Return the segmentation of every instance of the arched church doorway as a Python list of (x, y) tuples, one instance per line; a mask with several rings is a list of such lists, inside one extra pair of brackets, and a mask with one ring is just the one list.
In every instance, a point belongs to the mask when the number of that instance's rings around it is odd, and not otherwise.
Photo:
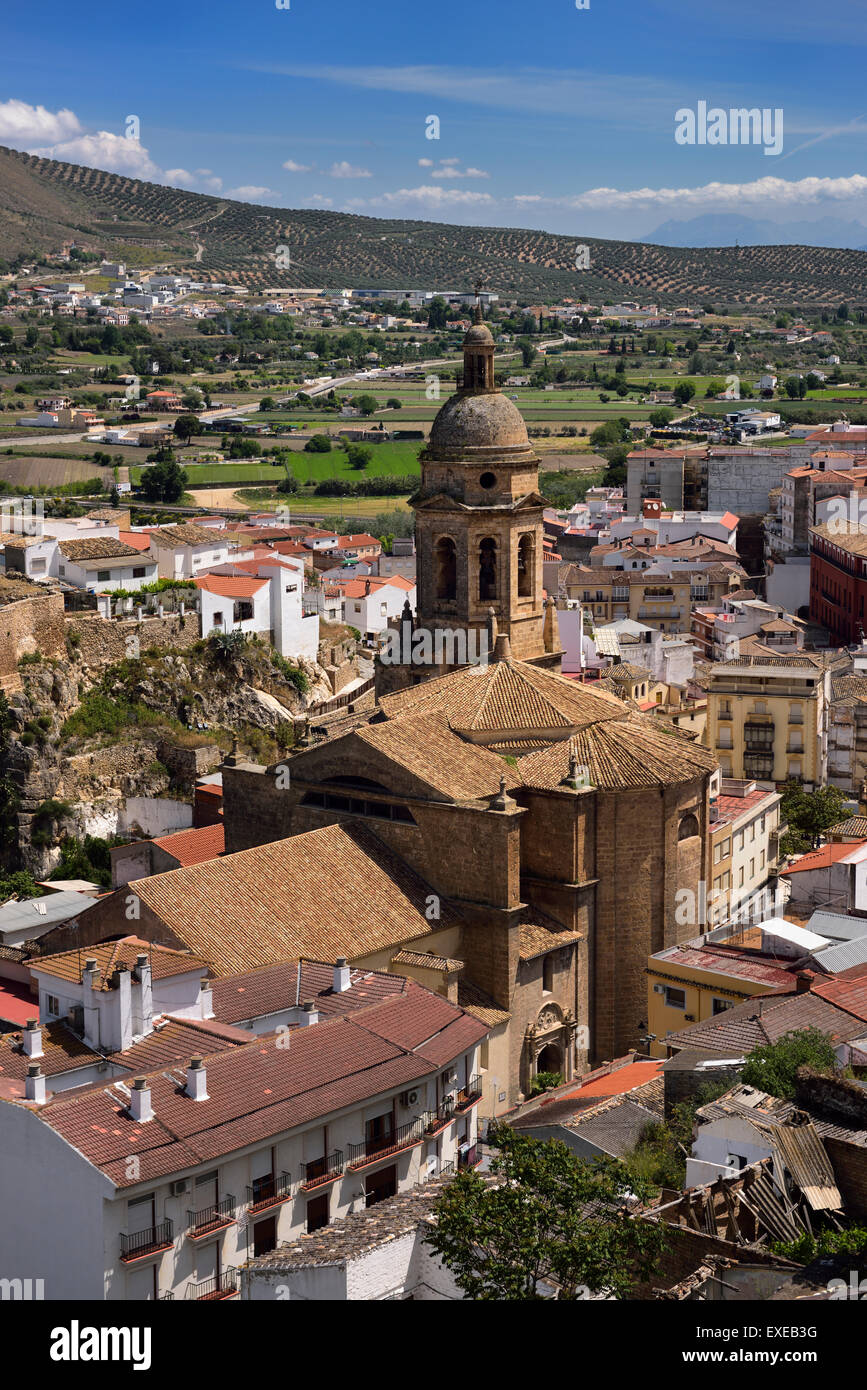
[(539, 1053), (536, 1066), (537, 1072), (554, 1073), (562, 1074), (563, 1070), (562, 1059), (562, 1053), (560, 1047), (554, 1044), (548, 1044)]

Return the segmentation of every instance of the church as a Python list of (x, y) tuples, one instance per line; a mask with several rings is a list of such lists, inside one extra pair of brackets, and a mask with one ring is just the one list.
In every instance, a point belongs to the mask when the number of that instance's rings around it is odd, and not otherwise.
[[(705, 871), (711, 782), (719, 775), (712, 754), (606, 691), (562, 677), (555, 598), (542, 591), (543, 509), (536, 458), (520, 413), (494, 383), (494, 340), (478, 309), (464, 342), (463, 378), (438, 413), (421, 456), (421, 483), (413, 498), (418, 562), (417, 612), (404, 611), (402, 624), (433, 640), (400, 646), (404, 659), (378, 663), (375, 707), (332, 720), (324, 736), (295, 752), (284, 771), (230, 758), (222, 769), (227, 854), (336, 825), (364, 827), (373, 843), (425, 885), (425, 933), (377, 955), (361, 940), (344, 943), (349, 958), (411, 975), (478, 1014), (491, 1029), (485, 1066), (493, 1076), (485, 1111), (500, 1114), (526, 1096), (540, 1071), (569, 1078), (638, 1044), (647, 1027), (646, 970), (648, 956), (696, 930), (675, 924), (675, 895), (684, 888), (697, 894)], [(460, 636), (481, 658), (467, 664), (452, 660)], [(419, 649), (434, 655), (422, 665), (410, 655)]]

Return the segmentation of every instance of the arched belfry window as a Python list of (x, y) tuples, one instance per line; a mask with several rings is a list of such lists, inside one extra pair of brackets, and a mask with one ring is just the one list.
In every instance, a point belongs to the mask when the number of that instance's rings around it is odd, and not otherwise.
[(435, 546), (435, 588), (437, 600), (454, 600), (456, 596), (457, 574), (455, 541), (450, 536), (443, 536), (438, 539)]
[(533, 590), (534, 555), (534, 543), (533, 536), (525, 533), (518, 542), (517, 566), (517, 590), (519, 598), (532, 596)]
[(482, 538), (479, 547), (479, 600), (483, 602), (497, 599), (497, 543), (493, 537)]
[(678, 840), (680, 841), (697, 836), (700, 832), (699, 823), (697, 817), (693, 814), (688, 814), (681, 820), (678, 831)]

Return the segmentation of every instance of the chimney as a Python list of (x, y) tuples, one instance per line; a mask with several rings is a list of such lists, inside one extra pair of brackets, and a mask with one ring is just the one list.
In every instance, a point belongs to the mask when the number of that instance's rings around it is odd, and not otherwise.
[(193, 1057), (186, 1071), (186, 1094), (195, 1101), (202, 1101), (208, 1099), (206, 1080), (206, 1071), (201, 1057)]
[(799, 971), (796, 976), (796, 993), (799, 995), (810, 992), (813, 977), (808, 971)]
[(145, 1077), (139, 1077), (134, 1080), (130, 1091), (129, 1110), (131, 1118), (136, 1122), (145, 1123), (153, 1119), (154, 1115), (151, 1102), (151, 1090)]
[(82, 979), (82, 983), (92, 990), (99, 988), (100, 974), (98, 967), (98, 963), (96, 958), (86, 958)]
[(333, 980), (333, 993), (341, 993), (347, 991), (351, 986), (351, 973), (346, 957), (342, 956), (337, 959), (334, 967)]
[(300, 1022), (300, 1026), (305, 1027), (316, 1024), (319, 1020), (319, 1015), (314, 1000), (307, 1000), (302, 1005), (302, 1016)]
[(32, 1101), (43, 1105), (46, 1101), (46, 1081), (38, 1061), (28, 1066), (25, 1084), (25, 1097), (28, 1101)]
[(153, 1030), (153, 1003), (152, 970), (148, 953), (139, 953), (136, 958), (135, 969), (133, 973), (133, 986), (131, 993), (132, 1035), (148, 1036)]
[(208, 977), (202, 977), (200, 983), (201, 1015), (203, 1019), (210, 1019), (214, 1018), (213, 1001), (213, 994), (211, 982)]
[(35, 1059), (43, 1056), (42, 1037), (42, 1031), (36, 1018), (27, 1020), (25, 1027), (22, 1031), (22, 1046), (24, 1054), (29, 1057)]

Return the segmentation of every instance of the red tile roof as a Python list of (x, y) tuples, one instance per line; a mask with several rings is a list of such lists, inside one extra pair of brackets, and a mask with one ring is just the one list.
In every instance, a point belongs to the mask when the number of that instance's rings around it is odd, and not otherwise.
[(38, 1000), (33, 997), (28, 983), (3, 979), (0, 983), (0, 1021), (15, 1026), (20, 1026), (39, 1013)]
[(225, 830), (224, 823), (186, 830), (159, 837), (152, 842), (177, 859), (179, 865), (184, 867), (204, 862), (224, 853), (225, 847)]
[(559, 1090), (551, 1096), (550, 1103), (570, 1099), (582, 1101), (597, 1097), (621, 1095), (651, 1080), (661, 1073), (662, 1060), (642, 1060), (632, 1062), (601, 1075), (570, 1091)]
[(863, 963), (852, 966), (829, 979), (819, 977), (813, 981), (812, 992), (847, 1012), (867, 1021), (867, 968)]
[(860, 846), (867, 844), (867, 840), (828, 844), (801, 856), (798, 860), (781, 871), (783, 875), (788, 876), (794, 873), (826, 868), (851, 854)]
[[(405, 992), (395, 999), (351, 1015), (293, 1031), (287, 1052), (284, 1034), (252, 1039), (247, 1045), (219, 1050), (205, 1058), (208, 1099), (194, 1103), (184, 1092), (184, 1069), (178, 1066), (149, 1075), (154, 1118), (144, 1125), (129, 1117), (127, 1092), (116, 1084), (76, 1095), (55, 1095), (37, 1115), (121, 1188), (152, 1181), (217, 1159), (343, 1109), (360, 1106), (372, 1098), (428, 1078), (487, 1034), (485, 1026), (445, 999), (408, 980)], [(141, 1158), (136, 1180), (129, 1177), (129, 1155)]]
[(118, 534), (121, 541), (141, 552), (147, 550), (150, 545), (150, 536), (148, 533), (124, 531), (122, 529)]
[(251, 577), (217, 575), (211, 574), (204, 577), (199, 577), (194, 580), (196, 586), (213, 594), (228, 598), (251, 598), (270, 582), (267, 578), (258, 579)]

